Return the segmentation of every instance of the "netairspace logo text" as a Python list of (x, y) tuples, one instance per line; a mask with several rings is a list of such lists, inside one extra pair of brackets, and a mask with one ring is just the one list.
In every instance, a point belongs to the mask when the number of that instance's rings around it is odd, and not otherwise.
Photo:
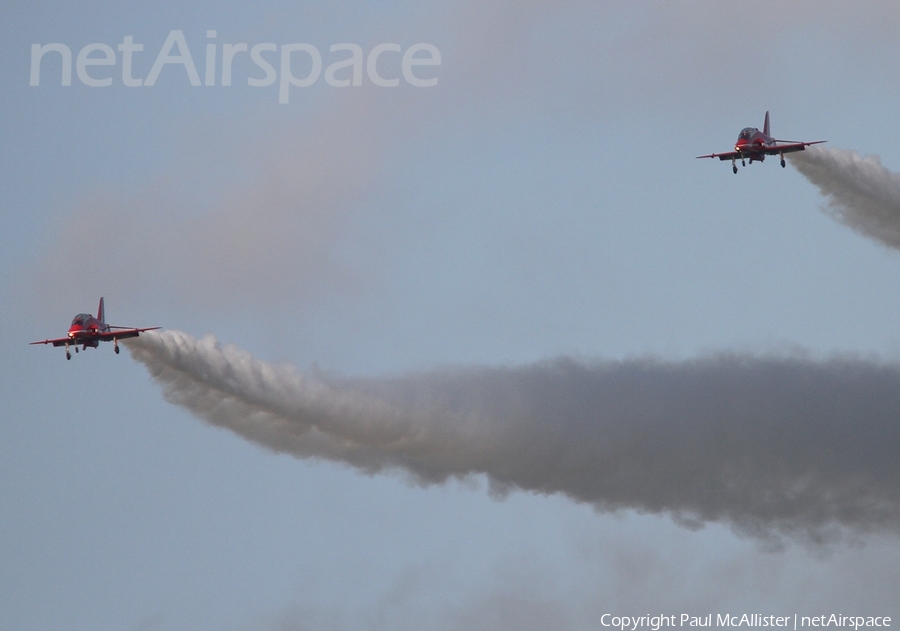
[[(207, 30), (203, 86), (223, 86), (232, 86), (234, 59), (240, 55), (247, 55), (256, 68), (246, 77), (247, 85), (254, 87), (267, 87), (279, 82), (278, 99), (280, 104), (288, 104), (290, 87), (308, 87), (316, 83), (322, 74), (328, 86), (340, 88), (362, 86), (364, 74), (370, 84), (387, 88), (400, 86), (401, 78), (409, 85), (422, 88), (436, 86), (439, 80), (434, 74), (417, 66), (441, 66), (441, 53), (435, 46), (427, 43), (413, 44), (404, 50), (396, 43), (377, 44), (366, 55), (360, 45), (349, 43), (340, 43), (329, 46), (329, 64), (323, 69), (323, 56), (317, 47), (308, 43), (292, 43), (279, 46), (274, 43), (222, 43), (220, 53), (215, 30)], [(201, 79), (183, 31), (171, 30), (146, 77), (133, 77), (134, 57), (144, 51), (144, 45), (134, 42), (133, 36), (126, 36), (117, 47), (118, 55), (112, 46), (102, 43), (90, 43), (79, 50), (75, 63), (76, 76), (85, 86), (101, 88), (113, 85), (116, 73), (108, 69), (96, 69), (95, 66), (116, 66), (121, 62), (121, 81), (127, 88), (152, 87), (166, 66), (180, 66), (191, 86), (201, 86)], [(60, 63), (62, 86), (72, 86), (72, 49), (63, 43), (34, 44), (31, 49), (30, 86), (41, 86), (42, 64)], [(398, 76), (382, 76), (379, 72), (379, 59), (400, 54), (400, 71)], [(294, 73), (300, 66), (305, 71), (298, 78)], [(278, 60), (278, 69), (272, 64)]]
[(723, 614), (696, 616), (685, 614), (630, 616), (619, 616), (605, 613), (601, 618), (601, 625), (625, 631), (636, 631), (641, 628), (646, 628), (652, 631), (659, 631), (665, 627), (750, 627), (791, 628), (795, 630), (803, 628), (836, 627), (858, 630), (867, 627), (891, 627), (891, 618), (884, 616), (846, 616), (838, 614), (828, 614), (816, 616), (801, 616), (793, 614), (783, 616), (755, 614)]

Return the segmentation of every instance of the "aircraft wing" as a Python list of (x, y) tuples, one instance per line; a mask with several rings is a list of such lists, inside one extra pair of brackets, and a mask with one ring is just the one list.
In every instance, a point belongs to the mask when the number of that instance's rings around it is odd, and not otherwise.
[(812, 142), (802, 142), (778, 145), (772, 145), (760, 147), (755, 147), (744, 152), (735, 151), (697, 156), (697, 158), (718, 158), (722, 161), (742, 159), (743, 158), (761, 154), (770, 155), (778, 155), (805, 150), (807, 146), (823, 143), (827, 141), (814, 141)]
[(138, 337), (141, 332), (156, 330), (162, 327), (136, 328), (131, 328), (110, 326), (110, 329), (116, 329), (96, 335), (96, 339), (103, 341), (108, 341), (114, 339), (125, 339), (134, 337)]
[(39, 344), (51, 344), (55, 347), (82, 344), (87, 341), (97, 340), (102, 341), (109, 341), (115, 339), (126, 339), (136, 337), (142, 332), (156, 330), (162, 327), (138, 328), (116, 327), (109, 327), (112, 329), (117, 329), (93, 335), (81, 335), (74, 338), (67, 337), (31, 342), (30, 345)]
[(733, 152), (707, 154), (709, 155), (696, 156), (699, 158), (718, 158), (723, 161), (737, 159), (741, 158), (742, 154), (738, 152), (732, 151)]
[(53, 344), (54, 347), (63, 346), (67, 344), (74, 344), (73, 340), (68, 337), (63, 337), (65, 338), (48, 339), (41, 341), (30, 342), (31, 345), (40, 344)]
[(800, 151), (804, 151), (807, 146), (823, 143), (827, 141), (815, 141), (811, 142), (802, 142), (778, 145), (767, 147), (764, 152), (767, 155), (776, 155)]

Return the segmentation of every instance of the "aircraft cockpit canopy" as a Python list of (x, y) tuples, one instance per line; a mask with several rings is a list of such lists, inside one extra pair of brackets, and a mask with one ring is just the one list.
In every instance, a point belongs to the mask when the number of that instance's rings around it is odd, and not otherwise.
[(92, 317), (90, 314), (86, 314), (82, 313), (75, 316), (72, 322), (73, 325), (77, 324), (82, 325), (86, 324), (88, 320)]
[(754, 133), (758, 131), (756, 128), (752, 128), (748, 127), (743, 129), (740, 133), (739, 138), (744, 139), (749, 139)]

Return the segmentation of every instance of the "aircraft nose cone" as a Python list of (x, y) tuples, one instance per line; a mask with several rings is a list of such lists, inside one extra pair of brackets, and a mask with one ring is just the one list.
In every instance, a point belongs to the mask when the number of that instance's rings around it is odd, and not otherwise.
[(69, 337), (74, 337), (74, 335), (78, 333), (83, 331), (83, 327), (80, 325), (72, 325), (68, 331)]

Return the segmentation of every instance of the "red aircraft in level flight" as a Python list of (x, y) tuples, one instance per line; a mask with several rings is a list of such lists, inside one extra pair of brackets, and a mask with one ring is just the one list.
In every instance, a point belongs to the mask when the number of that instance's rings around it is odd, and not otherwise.
[(115, 353), (119, 354), (118, 340), (136, 337), (142, 332), (158, 329), (161, 327), (139, 328), (133, 328), (113, 326), (105, 323), (104, 301), (101, 296), (99, 304), (97, 317), (86, 313), (75, 315), (66, 337), (33, 342), (30, 344), (51, 344), (55, 347), (66, 346), (66, 360), (72, 359), (68, 348), (73, 345), (77, 354), (79, 344), (84, 349), (89, 347), (97, 348), (100, 341), (113, 341)]
[(742, 166), (746, 166), (746, 162), (764, 161), (766, 155), (779, 155), (781, 167), (785, 167), (784, 154), (793, 152), (802, 151), (808, 146), (827, 142), (823, 141), (804, 142), (780, 140), (770, 137), (769, 112), (766, 112), (763, 131), (752, 127), (745, 128), (740, 132), (733, 151), (700, 156), (696, 158), (718, 158), (723, 161), (731, 159), (734, 173), (739, 172), (735, 161), (740, 158)]

